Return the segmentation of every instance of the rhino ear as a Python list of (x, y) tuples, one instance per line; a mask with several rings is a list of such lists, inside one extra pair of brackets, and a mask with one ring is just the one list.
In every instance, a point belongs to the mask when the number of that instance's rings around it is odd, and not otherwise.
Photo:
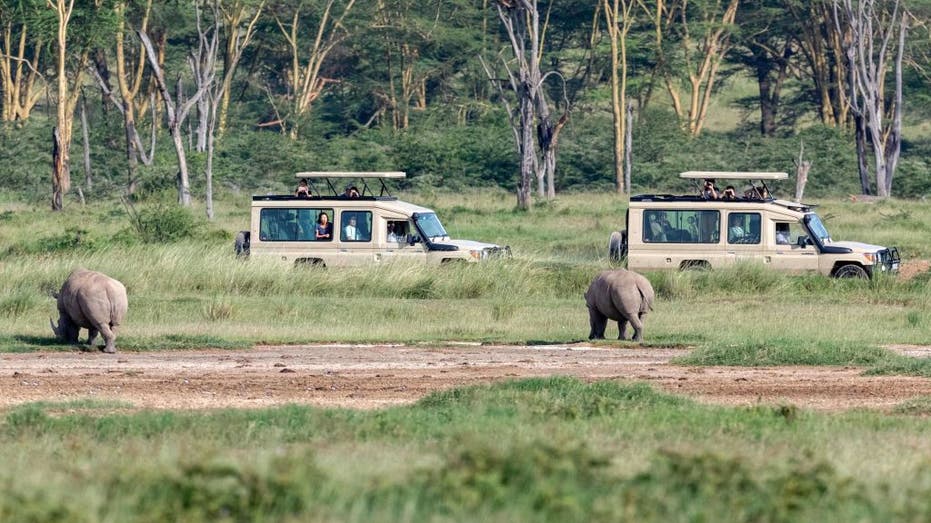
[(51, 317), (49, 319), (51, 328), (56, 336), (61, 337), (60, 328), (58, 325), (57, 327)]

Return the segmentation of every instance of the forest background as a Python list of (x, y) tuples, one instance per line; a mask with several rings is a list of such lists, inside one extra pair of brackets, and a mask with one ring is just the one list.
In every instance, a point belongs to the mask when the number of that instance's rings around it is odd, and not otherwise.
[[(536, 144), (558, 133), (558, 161), (552, 191), (685, 190), (676, 173), (686, 170), (773, 170), (794, 173), (800, 160), (811, 162), (807, 195), (843, 195), (864, 193), (858, 170), (856, 143), (857, 114), (846, 80), (852, 80), (847, 53), (851, 36), (843, 2), (780, 0), (613, 1), (443, 0), (216, 1), (2, 0), (0, 4), (0, 115), (0, 186), (4, 198), (46, 205), (54, 188), (65, 188), (63, 205), (130, 194), (135, 200), (178, 193), (182, 171), (190, 171), (189, 193), (196, 199), (211, 199), (213, 194), (291, 190), (294, 172), (306, 170), (406, 170), (405, 189), (444, 187), (451, 190), (498, 186), (514, 192), (520, 182), (518, 101), (512, 89), (524, 43), (536, 43), (542, 95), (551, 115), (533, 120)], [(897, 19), (908, 23), (902, 54), (902, 151), (891, 186), (895, 197), (921, 197), (931, 192), (931, 74), (929, 70), (931, 1), (853, 2), (853, 10), (869, 7), (879, 52), (883, 26), (892, 28), (878, 94), (886, 121), (894, 122)], [(621, 95), (631, 102), (630, 127), (630, 188), (621, 183), (623, 167), (617, 154), (612, 79), (624, 79)], [(508, 15), (530, 5), (539, 18)], [(70, 179), (55, 178), (63, 168)]]

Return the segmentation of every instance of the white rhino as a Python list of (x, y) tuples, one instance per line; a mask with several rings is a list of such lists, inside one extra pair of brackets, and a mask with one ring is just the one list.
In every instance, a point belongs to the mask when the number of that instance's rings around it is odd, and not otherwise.
[(92, 345), (99, 332), (107, 345), (101, 350), (108, 353), (116, 353), (115, 340), (116, 336), (115, 329), (123, 322), (128, 306), (128, 301), (125, 286), (120, 282), (102, 273), (79, 268), (72, 272), (56, 295), (59, 320), (57, 327), (50, 317), (50, 323), (56, 336), (70, 343), (77, 343), (80, 328), (88, 329), (88, 345)]
[(649, 281), (638, 273), (622, 269), (603, 271), (593, 280), (585, 294), (585, 298), (590, 314), (590, 330), (589, 339), (603, 339), (608, 319), (618, 321), (619, 335), (618, 339), (623, 340), (626, 335), (626, 325), (628, 321), (634, 329), (633, 341), (642, 342), (643, 318), (651, 310), (654, 299), (654, 291)]

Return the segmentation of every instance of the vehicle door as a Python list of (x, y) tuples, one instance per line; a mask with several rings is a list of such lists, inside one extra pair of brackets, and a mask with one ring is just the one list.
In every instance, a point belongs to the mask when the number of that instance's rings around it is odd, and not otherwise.
[(757, 211), (731, 210), (727, 212), (725, 235), (725, 259), (728, 264), (733, 264), (739, 262), (763, 262), (762, 221), (761, 213)]
[(796, 221), (778, 220), (767, 220), (767, 229), (765, 233), (765, 239), (766, 247), (764, 255), (764, 263), (778, 270), (797, 273), (806, 272), (815, 272), (819, 270), (819, 259), (817, 250), (815, 246), (803, 241), (803, 245), (799, 245), (799, 237), (807, 237), (807, 232), (802, 224)]
[(348, 266), (367, 265), (377, 261), (375, 256), (376, 250), (373, 240), (373, 212), (369, 210), (353, 209), (342, 209), (339, 213), (335, 234), (338, 244), (338, 256), (340, 260), (340, 265)]
[(377, 262), (388, 261), (407, 261), (415, 263), (425, 263), (427, 255), (424, 244), (417, 236), (416, 230), (411, 220), (405, 217), (385, 217), (378, 220), (379, 224), (376, 234), (379, 239), (379, 249), (375, 256)]

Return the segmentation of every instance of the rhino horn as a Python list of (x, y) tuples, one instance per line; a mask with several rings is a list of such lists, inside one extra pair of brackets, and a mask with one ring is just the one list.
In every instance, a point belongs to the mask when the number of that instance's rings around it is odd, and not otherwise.
[(49, 318), (50, 324), (50, 325), (55, 335), (61, 337), (60, 328), (60, 327), (56, 325), (51, 317)]

